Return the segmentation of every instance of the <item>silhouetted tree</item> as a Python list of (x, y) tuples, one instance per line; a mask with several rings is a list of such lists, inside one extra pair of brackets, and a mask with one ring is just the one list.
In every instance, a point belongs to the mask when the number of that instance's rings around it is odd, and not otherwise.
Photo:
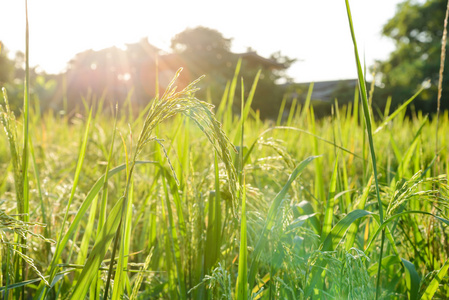
[(12, 81), (14, 73), (14, 61), (8, 58), (8, 51), (0, 41), (0, 85), (2, 86)]
[[(171, 45), (173, 52), (179, 55), (185, 63), (191, 73), (192, 77), (206, 76), (202, 84), (203, 90), (198, 94), (202, 97), (206, 97), (207, 94), (211, 96), (211, 100), (215, 105), (220, 100), (227, 82), (231, 80), (234, 75), (235, 67), (239, 59), (242, 59), (242, 65), (239, 77), (243, 77), (245, 84), (245, 92), (248, 93), (255, 76), (259, 69), (262, 70), (253, 104), (253, 108), (260, 111), (262, 117), (276, 117), (284, 92), (283, 86), (279, 84), (279, 80), (285, 82), (290, 80), (284, 72), (295, 60), (282, 55), (280, 52), (275, 53), (267, 59), (260, 56), (254, 51), (250, 51), (243, 53), (234, 53), (230, 51), (232, 40), (224, 37), (221, 33), (215, 30), (203, 27), (197, 27), (193, 29), (187, 29), (174, 37)], [(241, 97), (236, 97), (235, 105), (236, 110), (240, 107), (239, 102)], [(239, 82), (236, 95), (241, 95)]]
[[(385, 87), (382, 92), (377, 94), (380, 102), (385, 101), (388, 94), (393, 96), (393, 105), (397, 105), (410, 97), (416, 89), (420, 87), (425, 81), (430, 80), (431, 86), (423, 91), (414, 102), (416, 108), (427, 112), (436, 111), (438, 77), (440, 62), (441, 45), (443, 30), (443, 23), (447, 4), (447, 0), (429, 0), (423, 3), (409, 0), (398, 5), (396, 14), (383, 27), (383, 35), (393, 39), (396, 45), (396, 50), (392, 52), (387, 60), (379, 63), (379, 70), (382, 76), (382, 82)], [(449, 89), (443, 89), (442, 109), (449, 108)], [(449, 86), (448, 68), (449, 64), (447, 59), (445, 66), (446, 71), (443, 86)]]

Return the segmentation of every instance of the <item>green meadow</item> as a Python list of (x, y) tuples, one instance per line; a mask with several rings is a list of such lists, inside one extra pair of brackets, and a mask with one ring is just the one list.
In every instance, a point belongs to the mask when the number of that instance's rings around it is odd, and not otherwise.
[[(313, 84), (304, 103), (296, 101), (288, 111), (281, 105), (277, 120), (263, 120), (251, 107), (260, 73), (249, 83), (240, 79), (240, 63), (236, 66), (234, 78), (230, 78), (219, 106), (213, 107), (208, 99), (195, 98), (197, 80), (183, 89), (176, 89), (176, 78), (144, 108), (136, 112), (128, 98), (119, 109), (107, 106), (104, 98), (86, 97), (84, 110), (67, 115), (39, 110), (39, 101), (30, 101), (27, 83), (22, 113), (15, 116), (8, 106), (8, 91), (3, 89), (0, 111), (2, 130), (0, 137), (0, 224), (1, 248), (0, 291), (3, 299), (449, 299), (449, 293), (449, 226), (448, 146), (449, 118), (447, 110), (431, 116), (413, 111), (414, 88), (403, 105), (393, 109), (388, 102), (384, 111), (375, 111), (371, 101), (375, 87), (367, 87), (354, 38), (354, 46), (359, 84), (350, 102), (342, 107), (336, 99), (330, 116), (317, 119), (311, 99)], [(236, 102), (242, 107), (237, 115), (233, 111)], [(350, 11), (347, 5), (350, 27), (353, 34)], [(240, 96), (235, 90), (250, 91)]]

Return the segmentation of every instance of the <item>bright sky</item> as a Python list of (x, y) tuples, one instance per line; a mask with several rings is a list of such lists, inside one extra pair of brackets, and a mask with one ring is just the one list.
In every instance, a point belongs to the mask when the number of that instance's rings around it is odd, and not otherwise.
[[(164, 50), (169, 50), (171, 37), (188, 27), (205, 26), (218, 30), (227, 38), (232, 38), (232, 52), (243, 52), (250, 46), (261, 55), (266, 57), (279, 50), (284, 55), (300, 60), (291, 67), (288, 74), (298, 82), (302, 82), (354, 78), (356, 74), (352, 44), (346, 12), (345, 0), (278, 0), (274, 1), (234, 0), (221, 1), (199, 0), (163, 0), (158, 2), (141, 0), (64, 0), (28, 1), (28, 9), (30, 29), (30, 63), (33, 67), (37, 65), (49, 73), (57, 73), (64, 69), (66, 63), (77, 53), (90, 48), (97, 50), (115, 45), (138, 42), (142, 37), (147, 37), (150, 43)], [(365, 57), (366, 65), (371, 65), (375, 59), (385, 59), (394, 48), (393, 42), (381, 36), (380, 32), (383, 24), (394, 15), (399, 0), (351, 0), (350, 4), (361, 57)], [(12, 54), (19, 49), (24, 53), (25, 45), (25, 1), (7, 0), (0, 3), (0, 39)]]

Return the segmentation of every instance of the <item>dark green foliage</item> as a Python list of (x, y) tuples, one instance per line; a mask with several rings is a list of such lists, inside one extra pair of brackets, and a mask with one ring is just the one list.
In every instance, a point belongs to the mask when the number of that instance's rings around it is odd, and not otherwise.
[[(421, 84), (429, 80), (431, 85), (420, 94), (414, 104), (415, 108), (427, 112), (436, 112), (437, 102), (438, 76), (440, 66), (441, 44), (443, 32), (443, 25), (447, 3), (446, 0), (413, 1), (409, 0), (398, 5), (397, 11), (394, 17), (385, 24), (382, 31), (384, 35), (394, 40), (397, 49), (392, 52), (387, 60), (379, 63), (377, 70), (381, 73), (382, 77), (383, 90), (374, 95), (379, 106), (384, 106), (388, 95), (393, 97), (393, 106), (397, 106), (410, 97), (413, 92), (420, 88)], [(449, 108), (449, 89), (443, 89), (441, 105), (442, 110)], [(448, 87), (449, 79), (447, 75), (443, 80), (443, 87)], [(449, 65), (446, 59), (445, 70)]]

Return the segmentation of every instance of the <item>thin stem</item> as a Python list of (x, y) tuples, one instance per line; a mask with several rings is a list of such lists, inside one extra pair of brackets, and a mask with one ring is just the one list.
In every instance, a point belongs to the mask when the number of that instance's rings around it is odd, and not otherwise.
[(449, 0), (447, 6), (446, 13), (444, 21), (444, 26), (442, 39), (441, 54), (440, 61), (439, 78), (438, 89), (437, 104), (436, 127), (436, 136), (435, 153), (437, 160), (436, 166), (438, 171), (436, 175), (440, 173), (439, 156), (439, 142), (438, 135), (439, 123), (440, 105), (442, 94), (443, 75), (444, 69), (446, 50), (447, 28), (449, 12)]
[(381, 280), (380, 280), (381, 278), (380, 273), (381, 273), (382, 255), (384, 246), (385, 236), (385, 229), (383, 229), (381, 235), (381, 243), (380, 252), (380, 256), (377, 275), (376, 290), (376, 300), (379, 299), (380, 294)]
[(110, 266), (109, 267), (107, 280), (105, 286), (104, 299), (108, 299), (108, 295), (110, 283), (111, 281), (112, 275), (114, 268), (115, 255), (118, 244), (119, 237), (119, 233), (121, 228), (122, 219), (121, 218), (118, 227), (119, 228), (115, 237), (115, 239), (114, 244), (112, 249)]

